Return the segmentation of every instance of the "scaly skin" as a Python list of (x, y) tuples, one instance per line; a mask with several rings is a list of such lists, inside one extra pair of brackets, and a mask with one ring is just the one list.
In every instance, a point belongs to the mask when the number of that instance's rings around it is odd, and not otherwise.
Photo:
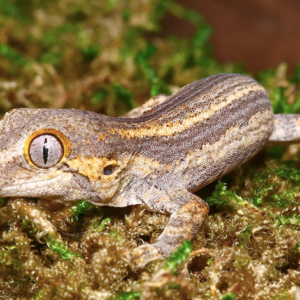
[[(198, 190), (244, 163), (259, 151), (272, 135), (272, 141), (290, 141), (299, 139), (298, 116), (287, 116), (281, 115), (275, 119), (275, 132), (272, 109), (265, 89), (254, 80), (246, 76), (235, 74), (218, 74), (190, 84), (170, 96), (162, 95), (152, 99), (140, 109), (128, 113), (127, 117), (115, 118), (94, 113), (72, 109), (67, 110), (45, 109), (16, 109), (6, 114), (0, 124), (0, 197), (51, 197), (64, 202), (85, 199), (96, 205), (123, 207), (130, 205), (143, 204), (150, 210), (171, 215), (170, 221), (161, 235), (153, 245), (144, 245), (133, 250), (132, 259), (134, 268), (142, 267), (151, 260), (170, 255), (184, 240), (192, 238), (204, 221), (209, 208), (205, 201), (191, 193)], [(46, 133), (58, 137), (64, 148), (64, 155), (57, 165), (48, 169), (38, 167), (33, 163), (29, 151), (33, 138)], [(287, 128), (291, 123), (293, 127), (294, 136)]]

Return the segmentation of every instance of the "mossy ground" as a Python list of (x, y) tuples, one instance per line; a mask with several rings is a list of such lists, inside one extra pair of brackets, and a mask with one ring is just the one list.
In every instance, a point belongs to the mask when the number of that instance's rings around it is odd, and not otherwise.
[[(192, 243), (186, 243), (167, 262), (157, 261), (136, 273), (131, 270), (126, 253), (143, 242), (154, 242), (168, 221), (167, 216), (147, 212), (141, 207), (118, 209), (94, 206), (85, 201), (67, 206), (45, 199), (0, 199), (0, 299), (7, 299), (156, 299), (296, 299), (300, 283), (300, 180), (299, 145), (280, 147), (268, 146), (247, 164), (198, 192), (212, 207), (205, 223)], [(129, 0), (121, 3), (116, 0), (101, 1), (63, 0), (58, 1), (0, 0), (0, 114), (17, 107), (81, 108), (117, 116), (142, 103), (150, 97), (162, 93), (171, 93), (189, 82), (220, 72), (248, 73), (238, 64), (221, 66), (211, 56), (211, 50), (207, 42), (213, 30), (198, 14), (181, 6), (170, 0)], [(287, 76), (287, 66), (282, 64), (275, 70), (262, 71), (258, 74), (250, 74), (262, 83), (269, 93), (275, 113), (296, 113), (300, 111), (300, 66), (293, 75)], [(163, 38), (159, 37), (159, 22), (166, 12), (193, 23), (197, 29), (194, 38), (180, 39), (174, 36)]]

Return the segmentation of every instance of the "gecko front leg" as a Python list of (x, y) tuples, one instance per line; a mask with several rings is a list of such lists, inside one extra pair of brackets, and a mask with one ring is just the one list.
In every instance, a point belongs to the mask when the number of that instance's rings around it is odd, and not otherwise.
[(191, 240), (195, 235), (205, 220), (206, 215), (209, 211), (209, 206), (205, 201), (184, 189), (173, 189), (167, 191), (160, 199), (150, 202), (154, 205), (149, 209), (165, 213), (167, 212), (172, 214), (169, 221), (163, 232), (154, 244), (150, 245), (150, 244), (143, 245), (133, 250), (131, 257), (133, 269), (143, 268), (148, 263), (161, 257), (166, 258), (172, 253), (186, 240)]

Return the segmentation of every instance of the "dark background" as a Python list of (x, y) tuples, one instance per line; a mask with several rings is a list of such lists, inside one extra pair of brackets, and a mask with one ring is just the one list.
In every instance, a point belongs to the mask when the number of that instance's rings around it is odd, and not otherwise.
[[(280, 63), (285, 62), (289, 65), (289, 73), (294, 71), (296, 66), (300, 61), (300, 0), (294, 0), (204, 0), (178, 0), (178, 2), (187, 7), (197, 10), (215, 30), (210, 41), (214, 50), (213, 55), (220, 63), (229, 63), (241, 61), (249, 71), (256, 72), (262, 69), (277, 67)], [(162, 25), (163, 35), (175, 34), (181, 37), (192, 36), (195, 31), (195, 27), (186, 21), (178, 19), (168, 14), (162, 21)]]

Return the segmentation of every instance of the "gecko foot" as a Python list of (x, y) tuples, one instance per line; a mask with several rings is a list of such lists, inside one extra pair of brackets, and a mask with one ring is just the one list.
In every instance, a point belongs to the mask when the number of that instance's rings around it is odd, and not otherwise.
[(146, 244), (133, 249), (130, 256), (131, 263), (131, 266), (133, 270), (141, 269), (142, 268), (152, 261), (156, 260), (162, 257), (161, 254), (159, 254), (157, 249), (153, 246), (149, 244)]

